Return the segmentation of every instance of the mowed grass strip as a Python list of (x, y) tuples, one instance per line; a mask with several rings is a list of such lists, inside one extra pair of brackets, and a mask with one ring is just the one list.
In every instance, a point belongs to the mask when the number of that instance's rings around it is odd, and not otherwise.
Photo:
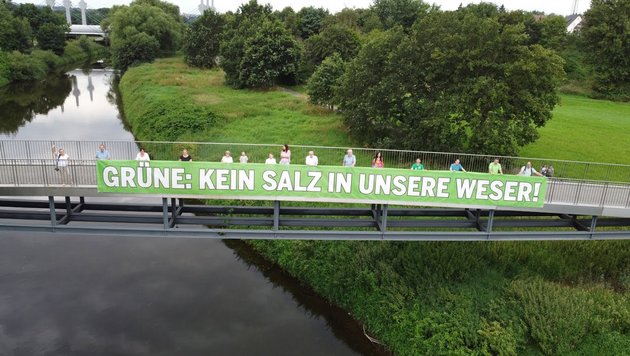
[(540, 136), (539, 140), (524, 147), (521, 151), (521, 156), (572, 160), (582, 161), (630, 164), (630, 104), (590, 99), (585, 97), (570, 95), (562, 95), (560, 104), (554, 110), (553, 119), (548, 122), (546, 126), (539, 130)]
[[(137, 87), (148, 88), (155, 93), (176, 91), (179, 97), (183, 96), (188, 99), (180, 105), (197, 105), (214, 113), (218, 118), (214, 124), (202, 132), (191, 132), (177, 140), (213, 142), (259, 143), (315, 145), (330, 146), (346, 146), (351, 142), (344, 128), (341, 116), (322, 108), (309, 104), (303, 96), (280, 90), (235, 90), (224, 84), (224, 73), (220, 70), (204, 70), (188, 67), (181, 57), (158, 59), (153, 63), (133, 68), (126, 73), (123, 80), (127, 88)], [(127, 111), (127, 115), (132, 117), (134, 113)]]

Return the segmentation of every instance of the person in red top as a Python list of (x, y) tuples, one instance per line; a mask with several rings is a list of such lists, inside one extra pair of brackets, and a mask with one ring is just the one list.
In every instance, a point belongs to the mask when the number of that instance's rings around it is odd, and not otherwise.
[(381, 152), (377, 152), (372, 162), (372, 168), (384, 168), (384, 163), (383, 158)]

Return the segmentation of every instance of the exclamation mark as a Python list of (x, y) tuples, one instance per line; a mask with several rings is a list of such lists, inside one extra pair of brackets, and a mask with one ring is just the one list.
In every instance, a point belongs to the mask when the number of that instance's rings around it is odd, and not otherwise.
[(535, 183), (534, 186), (534, 191), (533, 202), (537, 202), (539, 198), (540, 189), (541, 183)]

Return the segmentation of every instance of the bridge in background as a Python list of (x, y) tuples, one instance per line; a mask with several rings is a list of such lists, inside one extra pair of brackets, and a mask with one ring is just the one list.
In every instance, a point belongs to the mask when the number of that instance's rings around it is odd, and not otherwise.
[[(445, 170), (457, 157), (468, 171), (486, 172), (489, 163), (495, 158), (500, 159), (506, 173), (514, 174), (529, 160), (537, 167), (553, 164), (556, 176), (549, 179), (544, 208), (514, 208), (478, 206), (431, 206), (415, 208), (377, 204), (322, 204), (272, 201), (262, 202), (260, 206), (239, 206), (235, 201), (205, 205), (176, 196), (144, 197), (97, 193), (94, 155), (101, 142), (71, 141), (24, 141), (0, 140), (0, 197), (0, 229), (88, 234), (106, 233), (129, 236), (158, 236), (220, 238), (385, 240), (565, 240), (588, 239), (630, 239), (630, 166), (624, 165), (512, 157), (502, 157), (449, 153), (390, 150), (381, 150), (387, 167), (407, 169), (418, 156), (429, 170)], [(196, 161), (219, 161), (224, 151), (246, 152), (252, 162), (263, 162), (269, 152), (278, 153), (281, 145), (259, 145), (228, 143), (161, 142), (132, 142), (113, 141), (104, 143), (115, 159), (134, 159), (139, 147), (144, 147), (153, 159), (177, 159), (182, 149), (187, 148)], [(319, 157), (320, 165), (340, 165), (346, 147), (291, 146), (293, 164), (300, 164), (309, 150), (314, 150)], [(62, 147), (69, 154), (71, 183), (64, 186), (54, 168), (53, 151)], [(353, 148), (359, 166), (369, 166), (376, 149)]]

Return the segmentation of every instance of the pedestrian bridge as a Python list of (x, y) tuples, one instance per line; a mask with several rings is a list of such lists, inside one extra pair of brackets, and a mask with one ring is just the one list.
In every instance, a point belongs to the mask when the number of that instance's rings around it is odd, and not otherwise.
[[(554, 176), (547, 179), (544, 203), (536, 207), (479, 204), (457, 199), (444, 202), (422, 201), (409, 204), (369, 198), (363, 201), (289, 199), (273, 196), (255, 202), (234, 196), (176, 194), (140, 194), (98, 192), (95, 153), (101, 143), (105, 144), (113, 160), (133, 160), (140, 147), (144, 147), (153, 160), (176, 160), (183, 149), (187, 149), (195, 162), (218, 162), (228, 149), (237, 157), (244, 151), (251, 163), (263, 163), (269, 152), (278, 155), (281, 145), (257, 145), (232, 143), (148, 142), (28, 141), (6, 140), (0, 142), (0, 229), (85, 234), (99, 234), (215, 238), (386, 240), (563, 240), (586, 239), (630, 239), (630, 166), (624, 165), (512, 157), (503, 157), (450, 153), (390, 150), (381, 150), (387, 168), (408, 169), (415, 158), (420, 158), (429, 172), (447, 172), (450, 163), (459, 158), (467, 171), (485, 173), (493, 158), (499, 158), (506, 176), (516, 174), (528, 160), (538, 169), (544, 165), (554, 167)], [(340, 166), (346, 147), (292, 146), (292, 167), (302, 163), (309, 150), (313, 150), (318, 157), (320, 166)], [(70, 158), (66, 173), (69, 179), (63, 182), (61, 173), (55, 170), (54, 152), (63, 147)], [(353, 148), (358, 166), (369, 167), (376, 149)], [(492, 176), (480, 173), (477, 177)], [(209, 200), (205, 205), (199, 200)]]

